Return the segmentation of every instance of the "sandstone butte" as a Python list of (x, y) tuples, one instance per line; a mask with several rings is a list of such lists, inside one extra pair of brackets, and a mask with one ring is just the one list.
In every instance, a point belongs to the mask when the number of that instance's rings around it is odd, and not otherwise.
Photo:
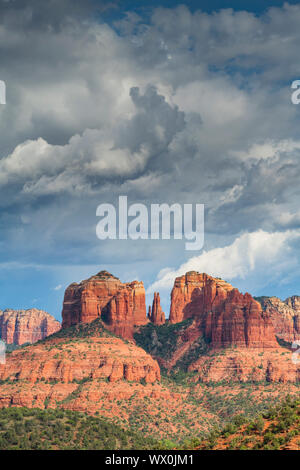
[[(276, 336), (280, 330), (280, 325), (284, 324), (288, 330), (292, 328), (288, 321), (293, 322), (294, 333), (298, 324), (295, 320), (296, 314), (292, 318), (283, 315), (283, 311), (276, 310), (276, 314), (269, 309), (265, 308), (248, 293), (242, 294), (229, 283), (221, 279), (193, 271), (176, 278), (172, 291), (169, 323), (174, 324), (189, 319), (194, 319), (193, 327), (185, 333), (194, 339), (200, 335), (204, 336), (210, 344), (210, 349), (219, 349), (231, 347), (258, 349), (277, 348), (278, 344)], [(146, 317), (145, 294), (143, 283), (136, 281), (124, 283), (106, 271), (102, 271), (96, 275), (79, 283), (73, 283), (66, 289), (63, 306), (62, 316), (63, 320), (62, 324), (63, 328), (82, 322), (86, 324), (100, 317), (108, 329), (117, 335), (127, 339), (132, 339), (136, 328), (145, 324), (150, 321), (157, 325), (165, 324), (165, 316), (160, 304), (159, 293), (155, 293), (152, 306)], [(295, 311), (298, 307), (297, 298), (293, 297), (285, 303), (287, 309)]]
[(25, 343), (34, 343), (51, 335), (61, 329), (61, 324), (53, 316), (46, 312), (38, 309), (16, 310), (7, 309), (4, 311), (0, 311), (0, 338), (8, 344), (21, 345)]
[(189, 319), (193, 320), (177, 341), (178, 347), (168, 361), (163, 359), (159, 361), (165, 368), (170, 368), (191, 349), (201, 334), (209, 344), (207, 353), (201, 356), (189, 365), (189, 370), (197, 373), (195, 380), (200, 380), (204, 382), (230, 380), (241, 382), (249, 381), (290, 382), (300, 382), (300, 367), (291, 361), (291, 352), (279, 346), (276, 336), (278, 326), (269, 311), (263, 310), (260, 304), (248, 293), (242, 294), (230, 284), (220, 279), (212, 277), (204, 273), (189, 272), (184, 275), (176, 278), (171, 296), (170, 323), (177, 323)]
[(152, 306), (152, 310), (150, 306), (149, 305), (148, 317), (151, 322), (155, 325), (160, 325), (165, 324), (165, 314), (162, 309), (160, 303), (160, 298), (159, 293), (155, 292)]
[(63, 303), (62, 318), (62, 327), (65, 328), (76, 324), (80, 322), (89, 323), (98, 318), (105, 322), (107, 328), (117, 335), (127, 339), (132, 339), (135, 326), (145, 325), (149, 321), (146, 314), (145, 291), (143, 283), (136, 281), (124, 283), (106, 271), (101, 271), (96, 275), (79, 283), (73, 283), (66, 289)]
[(276, 297), (264, 297), (258, 298), (264, 311), (269, 315), (273, 323), (277, 337), (289, 343), (290, 343), (296, 340), (300, 340), (300, 296), (292, 296), (283, 301)]
[(194, 319), (198, 329), (207, 339), (210, 343), (211, 348), (218, 349), (232, 346), (242, 348), (278, 348), (273, 324), (269, 315), (263, 311), (261, 305), (248, 293), (242, 294), (230, 284), (220, 279), (212, 277), (204, 273), (189, 272), (182, 276), (176, 278), (171, 296), (170, 323), (176, 323), (190, 318)]

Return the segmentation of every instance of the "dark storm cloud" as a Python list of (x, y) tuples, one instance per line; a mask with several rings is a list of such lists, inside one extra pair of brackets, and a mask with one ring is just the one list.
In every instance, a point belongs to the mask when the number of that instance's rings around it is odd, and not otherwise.
[(1, 0), (0, 5), (0, 24), (5, 24), (11, 27), (18, 27), (27, 30), (41, 29), (45, 31), (45, 28), (50, 27), (57, 31), (71, 19), (82, 20), (89, 18), (96, 13), (100, 13), (115, 6), (115, 2), (90, 0), (49, 0), (45, 1), (39, 0)]
[(146, 144), (150, 153), (154, 156), (166, 150), (176, 134), (184, 128), (184, 113), (179, 111), (177, 106), (172, 107), (166, 102), (165, 97), (157, 93), (156, 87), (148, 86), (144, 94), (141, 95), (139, 87), (134, 87), (130, 89), (130, 96), (137, 110), (136, 114), (129, 122), (125, 122), (119, 129), (119, 136), (117, 136), (116, 145), (122, 148), (126, 147), (133, 153), (141, 150), (142, 146)]
[[(63, 2), (1, 2), (2, 20), (0, 32), (1, 78), (7, 81), (8, 99), (6, 107), (0, 109), (0, 180), (2, 244), (0, 250), (7, 260), (17, 254), (18, 258), (72, 260), (78, 256), (87, 263), (100, 257), (106, 260), (124, 256), (124, 249), (119, 244), (100, 246), (95, 237), (95, 209), (100, 202), (115, 202), (119, 194), (127, 194), (131, 202), (197, 202), (206, 204), (207, 244), (231, 242), (241, 231), (282, 230), (299, 227), (298, 193), (299, 169), (299, 109), (290, 103), (290, 80), (300, 74), (298, 55), (300, 7), (287, 5), (281, 9), (272, 9), (261, 18), (245, 12), (223, 11), (209, 15), (198, 12), (193, 14), (185, 7), (155, 10), (149, 25), (135, 15), (129, 15), (114, 28), (98, 21), (89, 3)], [(180, 256), (176, 247), (157, 244), (155, 248), (134, 248), (130, 260), (160, 256)]]
[(147, 87), (143, 95), (137, 87), (130, 90), (130, 95), (136, 109), (136, 113), (133, 118), (120, 121), (112, 128), (101, 130), (85, 130), (82, 135), (73, 136), (65, 146), (51, 145), (41, 138), (36, 141), (28, 141), (18, 146), (10, 156), (0, 159), (0, 188), (19, 186), (19, 190), (15, 192), (15, 200), (26, 197), (52, 195), (63, 193), (74, 193), (78, 192), (89, 195), (98, 191), (104, 180), (117, 182), (141, 175), (151, 160), (162, 156), (163, 152), (167, 152), (168, 146), (178, 132), (182, 131), (184, 127), (184, 113), (179, 111), (177, 106), (170, 106), (154, 87)]
[[(28, 1), (0, 1), (0, 78), (7, 83), (7, 106), (0, 109), (0, 130), (1, 134), (0, 149), (0, 156), (10, 153), (16, 145), (28, 139), (45, 138), (48, 142), (60, 144), (65, 143), (77, 132), (81, 132), (88, 127), (99, 127), (102, 118), (98, 119), (96, 105), (108, 107), (105, 100), (112, 102), (111, 97), (101, 89), (101, 80), (96, 80), (98, 63), (94, 64), (93, 58), (97, 50), (105, 56), (105, 45), (101, 41), (110, 41), (109, 30), (103, 31), (102, 38), (97, 37), (98, 30), (94, 28), (96, 17), (100, 22), (99, 12), (114, 7), (113, 2), (90, 2), (62, 0), (53, 0), (46, 2), (36, 0)], [(106, 58), (100, 62), (105, 67)], [(104, 97), (101, 101), (101, 92)]]

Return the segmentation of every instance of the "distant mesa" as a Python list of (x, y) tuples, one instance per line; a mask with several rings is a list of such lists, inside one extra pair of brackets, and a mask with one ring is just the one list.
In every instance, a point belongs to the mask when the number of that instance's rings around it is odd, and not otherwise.
[(3, 311), (0, 311), (0, 338), (8, 344), (21, 345), (27, 343), (34, 343), (45, 338), (61, 329), (61, 324), (51, 315), (45, 311), (33, 308), (34, 309), (22, 310), (17, 310), (7, 309)]
[(297, 340), (300, 340), (300, 296), (292, 296), (283, 301), (278, 298), (273, 296), (274, 297), (258, 297), (257, 299), (260, 303), (263, 309), (270, 317), (274, 326), (276, 335), (278, 338), (290, 343)]

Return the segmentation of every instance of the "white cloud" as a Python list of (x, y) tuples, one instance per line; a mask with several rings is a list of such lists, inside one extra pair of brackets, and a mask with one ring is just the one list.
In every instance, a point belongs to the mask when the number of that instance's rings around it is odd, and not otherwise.
[(57, 286), (52, 289), (56, 291), (63, 289), (61, 288), (64, 287), (60, 284), (58, 285)]
[(172, 286), (176, 277), (184, 274), (189, 271), (207, 272), (210, 275), (228, 280), (241, 279), (245, 279), (248, 275), (257, 273), (257, 275), (266, 274), (284, 262), (291, 263), (291, 257), (289, 243), (296, 239), (300, 238), (300, 231), (294, 231), (278, 232), (270, 233), (260, 230), (256, 232), (243, 234), (234, 240), (233, 244), (220, 248), (215, 248), (208, 251), (204, 251), (201, 255), (191, 258), (176, 270), (166, 268), (159, 273), (156, 281), (147, 289), (148, 293), (161, 289), (170, 289)]
[(148, 157), (147, 151), (142, 148), (140, 152), (132, 153), (126, 149), (114, 149), (114, 143), (105, 132), (87, 129), (81, 136), (77, 135), (72, 137), (66, 146), (51, 145), (41, 138), (35, 141), (28, 141), (16, 147), (12, 154), (0, 160), (0, 186), (13, 182), (26, 182), (25, 192), (35, 192), (34, 189), (41, 178), (45, 194), (49, 185), (52, 184), (60, 174), (64, 174), (64, 181), (67, 188), (69, 178), (76, 176), (78, 181), (87, 174), (99, 175), (103, 177), (114, 175), (129, 175), (142, 169)]
[(121, 177), (125, 179), (139, 175), (144, 170), (149, 158), (165, 151), (174, 137), (184, 126), (184, 114), (175, 106), (170, 106), (162, 95), (159, 95), (154, 87), (150, 86), (145, 89), (144, 94), (140, 94), (139, 88), (135, 87), (130, 90), (131, 97), (136, 107), (136, 112), (129, 118), (114, 122), (114, 126), (110, 126), (99, 129), (86, 129), (81, 135), (75, 134), (66, 145), (51, 145), (45, 139), (29, 140), (17, 146), (11, 154), (0, 160), (0, 187), (12, 183), (16, 183), (22, 186), (23, 193), (39, 196), (63, 192), (92, 193), (92, 185), (99, 190), (99, 180)]
[(296, 141), (291, 139), (277, 141), (268, 139), (261, 143), (256, 143), (251, 146), (248, 150), (244, 151), (232, 151), (231, 153), (236, 156), (242, 159), (252, 159), (257, 160), (264, 159), (279, 158), (282, 153), (290, 153), (300, 149), (300, 141)]
[(212, 78), (208, 80), (197, 81), (190, 83), (178, 88), (174, 97), (174, 101), (185, 111), (200, 113), (205, 124), (209, 126), (213, 125), (216, 127), (227, 125), (232, 125), (248, 113), (251, 102), (249, 96), (244, 91), (240, 90), (226, 79), (224, 77), (220, 78)]

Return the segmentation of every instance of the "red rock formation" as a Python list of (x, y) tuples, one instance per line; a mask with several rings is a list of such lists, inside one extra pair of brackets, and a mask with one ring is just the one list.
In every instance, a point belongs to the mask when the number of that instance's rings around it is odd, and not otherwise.
[(99, 317), (105, 322), (108, 328), (116, 334), (129, 339), (133, 337), (134, 326), (145, 325), (148, 321), (146, 316), (145, 293), (144, 287), (142, 282), (134, 281), (130, 283), (123, 283), (117, 278), (104, 270), (96, 275), (78, 284), (74, 283), (69, 286), (66, 290), (64, 299), (62, 315), (63, 322), (62, 323), (63, 328), (82, 322), (90, 322)]
[(152, 311), (150, 307), (149, 306), (149, 311), (148, 316), (151, 322), (152, 322), (156, 325), (161, 325), (165, 323), (165, 314), (162, 310), (160, 303), (160, 298), (159, 293), (155, 292), (152, 307)]
[(204, 313), (212, 310), (212, 305), (222, 304), (226, 298), (229, 291), (233, 290), (233, 287), (228, 283), (220, 279), (212, 277), (204, 273), (201, 274), (193, 271), (187, 273), (184, 275), (176, 278), (171, 295), (170, 323), (177, 323), (189, 318), (194, 318), (199, 317)]
[(170, 323), (177, 323), (189, 318), (195, 319), (198, 325), (199, 333), (204, 335), (211, 343), (211, 348), (221, 348), (233, 346), (243, 348), (274, 348), (278, 347), (272, 323), (269, 316), (263, 312), (260, 304), (247, 293), (244, 295), (223, 280), (214, 278), (206, 274), (200, 274), (196, 272), (190, 272), (183, 276), (176, 278), (171, 298)]
[(60, 330), (61, 325), (53, 316), (46, 312), (38, 309), (16, 310), (6, 309), (4, 312), (0, 311), (0, 337), (8, 344), (13, 344), (20, 345), (26, 343), (34, 343)]
[(247, 381), (260, 382), (299, 383), (300, 377), (300, 365), (292, 362), (290, 352), (283, 348), (278, 347), (277, 349), (268, 349), (264, 350), (243, 348), (237, 349), (228, 349), (218, 354), (215, 350), (207, 355), (200, 357), (194, 363), (189, 366), (189, 371), (194, 371), (196, 374), (194, 379), (203, 382), (249, 382)]
[(160, 379), (160, 370), (156, 361), (142, 349), (130, 343), (126, 344), (121, 338), (105, 336), (103, 337), (89, 337), (89, 341), (70, 342), (64, 338), (56, 338), (19, 350), (14, 351), (6, 357), (6, 363), (0, 366), (0, 380), (8, 379), (15, 381), (28, 382), (33, 384), (40, 381), (46, 381), (64, 383), (72, 383), (76, 381), (87, 380), (107, 379), (111, 382), (123, 380), (138, 382), (143, 378), (147, 384)]
[(300, 297), (294, 296), (283, 301), (276, 297), (262, 297), (258, 298), (264, 311), (269, 315), (274, 325), (275, 333), (277, 337), (286, 341), (287, 342), (292, 342), (296, 340), (300, 340)]
[(245, 295), (241, 294), (237, 289), (230, 291), (224, 303), (212, 308), (211, 321), (206, 322), (206, 336), (212, 340), (212, 347), (219, 348), (232, 346), (262, 349), (269, 348), (276, 348), (278, 347), (272, 322), (268, 316), (263, 314), (260, 304), (253, 299), (250, 294), (246, 293)]

